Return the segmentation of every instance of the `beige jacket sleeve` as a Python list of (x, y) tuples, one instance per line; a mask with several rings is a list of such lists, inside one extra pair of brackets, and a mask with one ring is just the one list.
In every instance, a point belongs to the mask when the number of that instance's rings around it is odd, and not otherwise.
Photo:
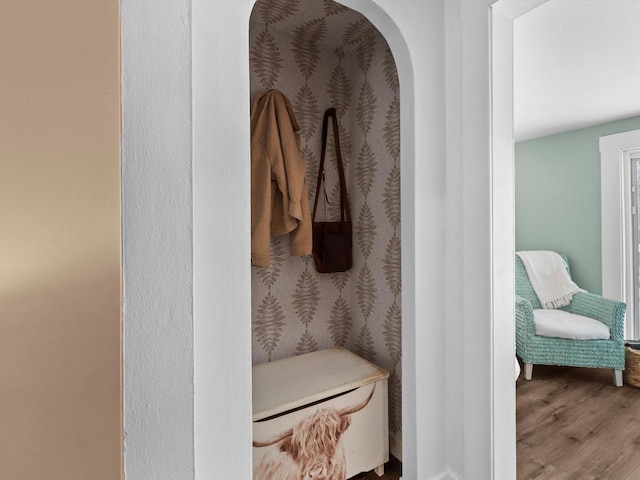
[(252, 139), (251, 143), (252, 179), (252, 264), (259, 266), (269, 266), (269, 248), (271, 235), (291, 233), (291, 243), (290, 254), (295, 255), (310, 255), (312, 242), (310, 213), (306, 182), (306, 166), (300, 155), (299, 128), (290, 102), (279, 92), (272, 90), (258, 96), (254, 102), (251, 118)]

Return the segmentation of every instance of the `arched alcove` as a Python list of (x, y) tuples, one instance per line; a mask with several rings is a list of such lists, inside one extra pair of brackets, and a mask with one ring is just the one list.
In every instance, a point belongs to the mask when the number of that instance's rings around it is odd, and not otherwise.
[[(200, 189), (198, 184), (211, 166), (209, 177), (213, 176), (215, 168), (211, 165), (202, 168), (198, 176), (198, 157), (210, 148), (212, 152), (216, 148), (209, 140), (199, 135), (199, 127), (207, 124), (206, 116), (210, 114), (203, 108), (194, 113), (194, 240), (194, 301), (196, 342), (195, 347), (195, 383), (202, 381), (206, 383), (198, 374), (198, 364), (210, 364), (216, 354), (206, 350), (206, 326), (199, 330), (198, 312), (204, 312), (212, 308), (211, 302), (203, 296), (196, 295), (208, 284), (212, 286), (210, 275), (215, 277), (218, 273), (206, 272), (207, 268), (196, 266), (206, 264), (198, 261), (199, 258), (205, 259), (207, 255), (205, 251), (199, 249), (199, 234), (206, 232), (197, 228), (198, 220), (198, 200), (201, 194), (206, 195), (205, 191)], [(402, 246), (402, 276), (405, 286), (402, 293), (403, 317), (403, 333), (409, 332), (412, 339), (414, 303), (413, 294), (415, 283), (412, 279), (414, 274), (413, 249), (414, 243), (411, 239), (414, 230), (413, 223), (414, 212), (413, 203), (413, 182), (403, 180), (402, 187), (402, 237), (409, 238)], [(389, 45), (395, 58), (399, 73), (401, 104), (406, 101), (412, 102), (413, 96), (412, 74), (408, 53), (402, 37), (397, 30), (395, 23), (374, 2), (356, 2), (365, 7), (368, 17), (386, 37), (384, 29), (393, 31)], [(408, 179), (412, 179), (413, 165), (413, 119), (408, 108), (407, 113), (401, 112), (400, 122), (402, 126), (401, 139), (401, 156), (400, 160), (402, 172), (407, 172)], [(243, 306), (240, 317), (244, 323), (238, 331), (234, 331), (233, 338), (229, 340), (244, 345), (243, 350), (247, 351), (250, 347), (250, 322), (247, 311)], [(407, 427), (403, 433), (403, 438), (409, 437), (410, 448), (415, 448), (416, 441), (411, 441), (415, 436), (415, 422), (411, 421), (412, 416), (411, 411), (415, 411), (411, 399), (404, 399), (403, 414)], [(408, 380), (410, 391), (414, 390), (411, 384), (415, 375), (410, 373), (415, 369), (413, 342), (409, 341), (408, 346), (404, 345), (402, 354), (403, 372), (409, 367), (410, 376)], [(247, 160), (246, 166), (231, 166), (236, 171), (232, 172), (233, 178), (246, 178), (246, 185), (241, 185), (245, 198), (249, 199), (248, 149), (249, 143), (247, 140), (245, 153)], [(203, 423), (196, 421), (196, 459), (198, 459), (198, 451), (207, 445), (206, 437), (210, 436), (211, 432), (205, 431), (206, 427)], [(237, 285), (243, 285), (237, 292), (240, 299), (250, 299), (250, 281), (246, 271), (238, 280)], [(239, 90), (246, 91), (247, 96), (243, 102), (248, 113), (249, 93), (244, 73), (234, 84), (234, 98)], [(203, 394), (199, 399), (197, 394), (195, 400), (195, 414), (197, 419), (200, 405), (205, 401), (208, 395), (213, 395), (213, 390), (200, 390)], [(205, 106), (198, 99), (201, 85), (198, 80), (196, 72), (194, 75), (194, 105)], [(211, 7), (203, 3), (194, 4), (194, 18), (200, 14), (195, 12), (196, 5), (200, 13)], [(198, 44), (199, 40), (205, 40), (206, 33), (194, 44), (194, 63), (198, 55), (199, 47), (205, 44)], [(247, 122), (241, 126), (241, 130), (248, 133), (248, 118), (232, 119), (235, 124), (239, 120)], [(247, 421), (250, 418), (250, 405), (243, 401), (237, 408), (246, 408)], [(244, 371), (244, 365), (231, 365), (233, 371)], [(249, 46), (245, 45), (247, 54), (245, 67), (248, 71), (249, 57)], [(246, 7), (246, 25), (249, 25), (250, 9)], [(202, 188), (210, 191), (212, 185), (203, 183)], [(248, 422), (240, 435), (246, 435), (249, 426)], [(202, 455), (201, 468), (206, 469), (206, 461)], [(212, 75), (214, 71), (206, 71), (205, 76)], [(203, 433), (198, 443), (198, 430)], [(250, 454), (250, 440), (248, 444), (247, 454)], [(410, 463), (416, 455), (409, 455)], [(206, 219), (202, 219), (205, 223), (199, 224), (205, 228)], [(199, 36), (194, 31), (194, 39)], [(209, 68), (201, 64), (200, 67), (207, 69)], [(230, 22), (234, 19), (228, 18), (226, 22)], [(244, 306), (246, 300), (240, 300)], [(208, 27), (215, 29), (215, 24)], [(201, 275), (202, 283), (198, 282)], [(195, 469), (198, 471), (198, 461)], [(410, 465), (406, 469), (411, 471)], [(224, 145), (223, 149), (230, 148)], [(226, 358), (219, 360), (225, 362)], [(205, 115), (201, 119), (200, 114)], [(204, 140), (200, 144), (199, 139)], [(247, 228), (249, 224), (247, 216)]]
[[(249, 202), (248, 140), (240, 151), (237, 144), (216, 145), (204, 128), (215, 122), (210, 95), (207, 91), (212, 84), (227, 84), (233, 91), (228, 101), (242, 106), (238, 111), (249, 111), (249, 84), (248, 80), (249, 44), (243, 44), (247, 55), (242, 73), (240, 64), (234, 61), (227, 65), (227, 77), (236, 72), (236, 81), (231, 83), (219, 78), (205, 86), (206, 78), (216, 78), (213, 66), (197, 62), (205, 51), (211, 51), (216, 29), (229, 30), (227, 23), (238, 25), (239, 11), (223, 22), (219, 19), (220, 13), (205, 2), (194, 2), (194, 19), (217, 17), (215, 23), (205, 25), (198, 33), (194, 27), (194, 286), (195, 379), (195, 430), (196, 474), (214, 470), (206, 458), (206, 449), (217, 442), (213, 433), (207, 427), (207, 418), (213, 419), (207, 399), (215, 397), (214, 389), (207, 376), (205, 366), (217, 361), (230, 366), (229, 376), (246, 375), (249, 370), (246, 356), (251, 347), (249, 302), (251, 290), (248, 261), (246, 270), (234, 271), (233, 258), (237, 258), (237, 246), (240, 256), (249, 239), (249, 215), (245, 209), (246, 228), (238, 229), (246, 232), (246, 237), (230, 249), (224, 263), (232, 278), (221, 281), (226, 284), (231, 280), (237, 287), (234, 296), (239, 303), (226, 312), (234, 311), (238, 324), (232, 329), (223, 326), (224, 334), (235, 345), (242, 345), (242, 353), (236, 350), (235, 359), (242, 357), (242, 362), (236, 363), (207, 347), (221, 334), (220, 329), (203, 321), (207, 312), (221, 310), (205, 292), (218, 288), (221, 272), (210, 264), (203, 240), (211, 238), (214, 222), (205, 205), (212, 203), (211, 182), (203, 180), (219, 173), (210, 162), (201, 162), (208, 156), (234, 151), (245, 156), (247, 163), (235, 162), (222, 175), (227, 178), (244, 178), (239, 193)], [(399, 162), (403, 177), (401, 186), (402, 222), (401, 228), (402, 246), (402, 332), (402, 370), (409, 373), (402, 389), (411, 393), (402, 400), (403, 421), (402, 444), (408, 443), (408, 451), (403, 447), (404, 469), (411, 479), (411, 472), (416, 470), (416, 433), (414, 383), (416, 366), (415, 357), (415, 260), (415, 225), (414, 162), (413, 73), (406, 44), (395, 23), (374, 1), (360, 0), (347, 5), (365, 14), (387, 40), (398, 69), (400, 97), (401, 152)], [(250, 405), (246, 402), (247, 396), (236, 402), (235, 408), (238, 414), (245, 412), (242, 428), (234, 430), (234, 444), (240, 443), (240, 438), (246, 438), (250, 448)], [(248, 139), (248, 117), (230, 119)], [(242, 465), (250, 456), (250, 449), (236, 452)], [(254, 2), (242, 9), (247, 26)], [(237, 396), (241, 391), (247, 392), (248, 384), (233, 386)], [(402, 106), (406, 102), (409, 106), (405, 112)], [(247, 95), (241, 102), (238, 95)], [(405, 171), (409, 180), (404, 179)]]
[[(249, 27), (249, 68), (252, 100), (265, 90), (276, 89), (290, 100), (300, 128), (300, 151), (307, 168), (307, 199), (313, 207), (322, 139), (322, 114), (328, 108), (336, 108), (342, 157), (346, 173), (348, 197), (353, 224), (353, 267), (345, 273), (323, 274), (316, 272), (311, 256), (290, 256), (289, 235), (271, 236), (270, 266), (252, 268), (252, 349), (253, 365), (332, 347), (344, 347), (390, 372), (388, 386), (390, 450), (395, 457), (401, 459), (402, 403), (401, 345), (402, 297), (401, 287), (400, 116), (399, 80), (392, 52), (381, 33), (360, 13), (333, 1), (288, 0), (285, 9), (277, 8), (285, 4), (276, 0), (259, 0), (254, 4)], [(326, 192), (320, 191), (317, 220), (339, 220), (340, 196), (332, 128), (330, 128), (324, 179)]]

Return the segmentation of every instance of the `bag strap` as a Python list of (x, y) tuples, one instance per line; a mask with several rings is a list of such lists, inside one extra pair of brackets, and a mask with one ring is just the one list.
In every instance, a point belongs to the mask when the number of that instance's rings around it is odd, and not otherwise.
[(341, 222), (350, 222), (351, 218), (348, 197), (346, 182), (344, 170), (340, 148), (338, 126), (336, 108), (330, 108), (325, 111), (322, 130), (322, 144), (316, 188), (312, 221), (315, 221), (318, 201), (321, 185), (323, 180), (324, 162), (326, 153), (328, 130), (328, 122), (331, 116), (334, 135), (334, 140), (338, 169), (340, 189), (340, 206)]

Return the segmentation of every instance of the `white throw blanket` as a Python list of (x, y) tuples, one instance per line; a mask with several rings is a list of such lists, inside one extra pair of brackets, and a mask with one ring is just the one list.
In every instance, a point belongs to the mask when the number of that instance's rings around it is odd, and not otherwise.
[(567, 305), (571, 302), (573, 295), (581, 290), (571, 279), (566, 270), (566, 266), (562, 258), (558, 253), (550, 251), (523, 251), (515, 253), (520, 257), (524, 265), (531, 283), (543, 308), (550, 309), (555, 309)]

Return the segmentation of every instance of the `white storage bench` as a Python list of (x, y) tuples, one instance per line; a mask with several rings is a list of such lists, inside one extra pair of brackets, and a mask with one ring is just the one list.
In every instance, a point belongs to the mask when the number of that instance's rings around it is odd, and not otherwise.
[(388, 439), (388, 407), (387, 384), (389, 373), (343, 348), (333, 348), (253, 366), (253, 480), (294, 480), (314, 478), (341, 480), (365, 471), (374, 470), (381, 476), (389, 456)]

